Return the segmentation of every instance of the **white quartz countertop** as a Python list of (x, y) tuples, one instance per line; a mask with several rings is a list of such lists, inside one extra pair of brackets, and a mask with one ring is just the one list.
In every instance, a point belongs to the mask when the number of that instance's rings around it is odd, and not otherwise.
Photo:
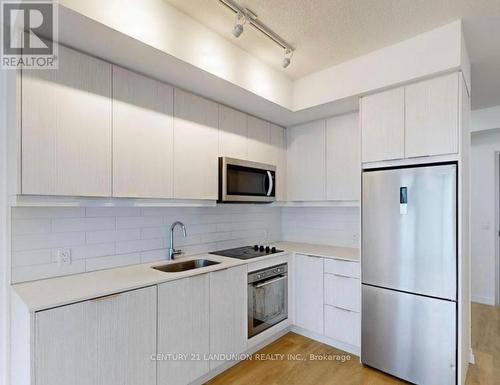
[(287, 252), (293, 252), (308, 255), (336, 259), (340, 259), (357, 262), (360, 262), (360, 249), (325, 245), (319, 245), (306, 243), (288, 242), (278, 242), (271, 245)]
[[(180, 258), (173, 261), (162, 261), (135, 265), (48, 279), (12, 285), (13, 290), (20, 298), (31, 312), (33, 312), (109, 295), (121, 292), (159, 284), (170, 281), (255, 262), (272, 258), (293, 252), (323, 257), (359, 261), (359, 249), (288, 242), (279, 242), (271, 244), (284, 252), (246, 260), (242, 260), (208, 254), (203, 254)], [(180, 272), (164, 272), (150, 268), (154, 266), (191, 260), (196, 259), (206, 259), (219, 262), (219, 264)]]

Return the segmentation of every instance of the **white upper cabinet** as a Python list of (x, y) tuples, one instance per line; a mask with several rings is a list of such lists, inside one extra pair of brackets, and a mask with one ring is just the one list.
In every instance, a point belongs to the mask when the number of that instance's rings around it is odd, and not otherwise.
[(406, 86), (406, 157), (413, 157), (458, 153), (458, 116), (459, 72)]
[(287, 171), (286, 175), (287, 187), (287, 200), (292, 201), (322, 201), (326, 200), (326, 146), (325, 142), (326, 138), (325, 121), (320, 120), (309, 123), (287, 128)]
[(218, 124), (219, 116), (217, 103), (211, 101), (175, 88), (174, 95), (175, 100), (174, 117), (174, 198), (181, 199), (217, 199), (218, 191)]
[(111, 100), (112, 82), (112, 68), (111, 64), (64, 47), (59, 46), (59, 70), (31, 70), (22, 72), (21, 153), (22, 181), (21, 194), (91, 196), (111, 196), (111, 174), (112, 104)]
[(269, 122), (260, 119), (252, 116), (248, 116), (248, 142), (247, 146), (248, 160), (267, 164), (272, 163), (273, 159), (271, 147), (271, 126)]
[(276, 166), (276, 199), (279, 201), (286, 201), (286, 136), (284, 128), (271, 123), (271, 158), (272, 156), (271, 163)]
[(327, 177), (327, 200), (360, 200), (361, 178), (361, 143), (358, 113), (335, 117), (327, 120), (326, 125), (327, 150), (326, 151), (327, 163), (326, 167)]
[(241, 112), (222, 105), (219, 108), (219, 156), (229, 157), (239, 159), (247, 159), (247, 115)]
[(113, 65), (113, 197), (173, 198), (173, 87)]
[(405, 143), (404, 134), (405, 121), (404, 88), (399, 88), (376, 94), (363, 97), (361, 101), (360, 114), (361, 112), (362, 142), (362, 162), (369, 162), (404, 158)]

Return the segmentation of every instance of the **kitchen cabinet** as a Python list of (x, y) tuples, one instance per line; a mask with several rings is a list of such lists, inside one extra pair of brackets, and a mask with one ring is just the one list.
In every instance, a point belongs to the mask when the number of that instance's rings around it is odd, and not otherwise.
[[(246, 350), (247, 334), (247, 266), (243, 265), (210, 273), (210, 352), (215, 357), (218, 355), (238, 354)], [(210, 371), (227, 361), (222, 360), (210, 360)]]
[(360, 200), (361, 180), (361, 148), (358, 114), (356, 113), (331, 118), (326, 121), (326, 160), (327, 200)]
[(356, 347), (360, 346), (360, 314), (352, 311), (337, 307), (325, 305), (325, 312), (324, 316), (325, 320), (325, 336), (346, 344)]
[(405, 155), (405, 138), (404, 134), (405, 124), (405, 98), (404, 87), (366, 96), (361, 98), (360, 113), (362, 132), (362, 162), (368, 162), (398, 159), (402, 159)]
[(156, 350), (156, 287), (149, 287), (136, 290), (38, 312), (35, 317), (35, 376), (37, 385), (95, 384), (100, 385), (134, 385), (139, 384), (152, 385), (156, 384), (156, 363), (149, 358)]
[(292, 201), (322, 201), (326, 200), (326, 147), (325, 143), (326, 137), (326, 125), (324, 120), (320, 120), (305, 124), (287, 128), (287, 200)]
[(59, 68), (55, 70), (31, 70), (22, 72), (21, 87), (21, 194), (50, 195), (97, 196), (107, 197), (111, 196), (111, 163), (112, 111), (111, 95), (112, 89), (112, 73), (111, 64), (60, 45), (59, 50)]
[(319, 334), (323, 334), (323, 313), (324, 309), (323, 276), (323, 258), (309, 256), (298, 254), (295, 255), (295, 324), (302, 328)]
[(174, 198), (181, 199), (217, 199), (218, 195), (218, 123), (219, 117), (218, 104), (211, 101), (175, 88), (174, 95), (175, 100), (174, 113)]
[(113, 66), (113, 196), (120, 197), (165, 198), (173, 198), (173, 88), (168, 85), (132, 72), (117, 66)]
[(270, 123), (261, 119), (252, 116), (248, 116), (248, 160), (263, 163), (269, 164), (273, 162), (273, 159), (271, 145), (271, 128)]
[(209, 371), (209, 362), (206, 358), (210, 352), (210, 315), (209, 274), (203, 274), (173, 281), (158, 285), (158, 354), (167, 356), (171, 354), (173, 358), (158, 361), (158, 384), (166, 385), (175, 384), (187, 384), (205, 374)]
[(343, 309), (358, 312), (360, 311), (360, 281), (359, 279), (337, 274), (325, 274), (324, 279), (325, 304), (339, 307)]
[(284, 128), (271, 123), (271, 127), (271, 164), (276, 165), (276, 197), (277, 201), (286, 201), (286, 137)]
[(246, 160), (247, 158), (247, 115), (241, 112), (222, 105), (219, 108), (219, 156), (222, 156)]
[(459, 72), (448, 75), (409, 85), (405, 88), (406, 98), (405, 108), (406, 126), (405, 145), (407, 158), (425, 156), (458, 153), (458, 123)]

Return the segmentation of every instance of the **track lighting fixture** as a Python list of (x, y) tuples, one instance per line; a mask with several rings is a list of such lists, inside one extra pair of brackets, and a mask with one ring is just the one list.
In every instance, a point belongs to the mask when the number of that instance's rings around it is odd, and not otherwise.
[(292, 56), (293, 56), (293, 52), (290, 48), (286, 48), (284, 52), (284, 57), (282, 62), (282, 66), (283, 68), (287, 68), (290, 65)]
[(246, 22), (246, 16), (241, 13), (238, 12), (236, 16), (236, 21), (233, 30), (233, 35), (237, 38), (242, 34), (244, 29), (243, 26)]
[(236, 14), (236, 21), (232, 31), (232, 34), (237, 38), (245, 31), (243, 26), (247, 23), (280, 46), (286, 51), (282, 62), (282, 67), (286, 68), (291, 64), (291, 60), (294, 51), (293, 47), (259, 20), (257, 15), (249, 9), (240, 6), (233, 0), (219, 0), (220, 3)]

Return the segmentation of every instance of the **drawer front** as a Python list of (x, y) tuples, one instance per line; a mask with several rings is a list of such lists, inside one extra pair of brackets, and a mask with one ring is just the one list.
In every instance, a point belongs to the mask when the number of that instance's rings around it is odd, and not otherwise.
[(325, 304), (339, 307), (356, 312), (360, 312), (360, 301), (361, 293), (360, 280), (357, 278), (353, 278), (345, 276), (332, 274), (324, 274), (324, 288)]
[(326, 336), (353, 346), (360, 346), (360, 313), (350, 311), (327, 305), (324, 308), (325, 320), (324, 328)]
[(357, 262), (346, 261), (342, 260), (330, 259), (325, 258), (325, 262), (324, 267), (326, 273), (343, 275), (349, 277), (360, 278), (360, 264)]

